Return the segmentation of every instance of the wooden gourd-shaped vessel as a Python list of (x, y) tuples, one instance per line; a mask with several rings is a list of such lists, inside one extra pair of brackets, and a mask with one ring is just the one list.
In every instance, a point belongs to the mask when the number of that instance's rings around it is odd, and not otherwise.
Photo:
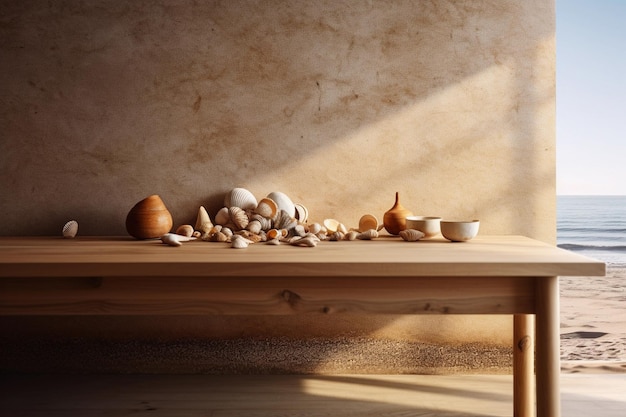
[(396, 192), (395, 200), (395, 204), (391, 209), (384, 213), (383, 220), (383, 225), (386, 231), (393, 235), (398, 235), (400, 231), (405, 230), (406, 228), (406, 217), (414, 215), (408, 210), (401, 205), (399, 201), (399, 194), (400, 193)]
[(126, 218), (126, 228), (128, 233), (132, 236), (138, 239), (145, 239), (158, 238), (172, 230), (173, 220), (171, 215), (159, 195), (152, 195), (137, 203), (129, 212)]

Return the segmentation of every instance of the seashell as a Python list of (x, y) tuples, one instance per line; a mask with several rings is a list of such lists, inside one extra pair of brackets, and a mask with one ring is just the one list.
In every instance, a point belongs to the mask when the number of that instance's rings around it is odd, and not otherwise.
[(358, 235), (359, 235), (359, 232), (352, 230), (350, 231), (344, 235), (344, 240), (352, 241), (356, 240)]
[(251, 242), (251, 241), (240, 235), (233, 235), (231, 241), (231, 247), (233, 248), (240, 249), (247, 248)]
[(258, 214), (253, 214), (249, 217), (251, 222), (252, 221), (258, 221), (261, 225), (261, 230), (266, 231), (271, 229), (272, 227), (272, 222), (270, 219)]
[(320, 232), (322, 228), (321, 224), (317, 223), (313, 223), (308, 226), (308, 228), (310, 233), (316, 234)]
[(336, 231), (330, 235), (330, 239), (328, 240), (335, 241), (339, 241), (344, 239), (345, 235), (346, 234), (340, 231)]
[(212, 223), (209, 215), (204, 206), (200, 206), (198, 210), (195, 226), (195, 230), (197, 230), (203, 233), (209, 231), (213, 227), (213, 223)]
[(233, 232), (231, 228), (227, 227), (222, 227), (221, 232), (224, 233), (227, 237), (231, 237), (233, 234)]
[(158, 238), (170, 231), (173, 225), (173, 220), (170, 213), (161, 199), (158, 195), (152, 195), (135, 204), (131, 209), (127, 215), (125, 224), (127, 232), (132, 236), (138, 239), (145, 239)]
[(276, 238), (275, 238), (267, 241), (267, 244), (272, 245), (279, 245), (281, 244), (280, 239)]
[(357, 235), (356, 238), (362, 240), (369, 240), (374, 239), (378, 237), (378, 232), (374, 229), (370, 229)]
[(72, 221), (69, 221), (64, 225), (62, 229), (62, 233), (64, 238), (73, 238), (76, 236), (78, 229), (78, 222), (74, 220), (70, 220)]
[(182, 225), (177, 228), (175, 233), (179, 235), (189, 237), (193, 236), (194, 231), (194, 227), (190, 225), (186, 224)]
[(379, 230), (379, 223), (377, 218), (373, 215), (369, 214), (365, 214), (360, 218), (359, 222), (358, 231), (360, 232), (364, 232), (371, 229), (378, 230)]
[(411, 242), (417, 241), (424, 237), (425, 235), (424, 233), (415, 229), (407, 229), (400, 231), (399, 234), (402, 238), (402, 239), (406, 241)]
[(290, 217), (295, 218), (295, 206), (291, 199), (285, 194), (281, 192), (272, 192), (266, 196), (271, 199), (275, 202), (277, 206), (279, 211), (282, 210), (286, 211)]
[(264, 217), (268, 219), (273, 219), (278, 212), (278, 206), (276, 202), (270, 198), (267, 197), (260, 200), (258, 204), (254, 210), (255, 213)]
[(289, 230), (293, 228), (297, 225), (297, 221), (284, 210), (280, 210), (275, 219), (274, 220), (274, 228), (279, 229), (284, 229)]
[(267, 237), (271, 239), (279, 238), (277, 239), (279, 239), (287, 236), (288, 232), (286, 229), (272, 229), (267, 232)]
[(336, 231), (337, 231), (337, 227), (339, 223), (340, 222), (334, 219), (325, 219), (323, 222), (323, 223), (326, 228), (328, 232), (332, 233)]
[(190, 241), (196, 239), (193, 237), (188, 237), (181, 235), (173, 233), (167, 233), (160, 237), (162, 242), (171, 246), (182, 246), (182, 242)]
[(242, 188), (234, 188), (228, 192), (225, 196), (224, 201), (224, 206), (229, 208), (232, 207), (238, 207), (242, 209), (253, 209), (257, 207), (257, 201), (255, 197), (249, 190)]
[(229, 223), (230, 221), (229, 207), (222, 207), (217, 213), (215, 217), (215, 223), (219, 225), (225, 225)]
[(296, 246), (311, 247), (315, 247), (317, 244), (318, 240), (317, 240), (310, 236), (306, 236), (306, 237), (297, 238), (290, 242), (290, 244)]
[(261, 232), (262, 228), (262, 227), (261, 223), (257, 220), (253, 220), (249, 222), (246, 229), (252, 233), (257, 234)]
[(236, 229), (241, 230), (245, 229), (249, 222), (248, 216), (244, 210), (239, 207), (235, 206), (231, 206), (228, 210), (229, 211), (230, 219)]
[(293, 233), (296, 235), (300, 236), (304, 236), (307, 233), (304, 226), (300, 224), (297, 224), (293, 229)]
[(200, 238), (202, 235), (203, 234), (199, 231), (194, 231), (192, 235), (192, 237)]
[(303, 223), (307, 222), (308, 218), (308, 209), (303, 205), (299, 203), (295, 203), (294, 205), (295, 211), (295, 217), (299, 222)]

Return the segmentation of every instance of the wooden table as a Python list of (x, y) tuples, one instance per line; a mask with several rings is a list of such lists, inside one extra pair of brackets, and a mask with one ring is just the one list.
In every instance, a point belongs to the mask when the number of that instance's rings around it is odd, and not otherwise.
[[(535, 392), (538, 417), (560, 417), (559, 373), (559, 276), (601, 276), (605, 274), (605, 264), (522, 236), (481, 236), (462, 244), (433, 239), (410, 243), (391, 237), (372, 241), (322, 242), (315, 248), (255, 244), (245, 249), (233, 249), (222, 243), (188, 242), (181, 247), (170, 247), (153, 240), (139, 241), (128, 238), (0, 238), (0, 315), (113, 314), (332, 314), (345, 312), (371, 314), (514, 314), (514, 416), (534, 416)], [(536, 330), (533, 334), (531, 315), (535, 316)], [(533, 341), (536, 346), (536, 359), (533, 358)]]

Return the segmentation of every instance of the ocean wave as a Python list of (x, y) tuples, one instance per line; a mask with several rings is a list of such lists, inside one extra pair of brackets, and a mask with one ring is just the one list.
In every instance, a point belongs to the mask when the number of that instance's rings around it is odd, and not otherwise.
[(626, 245), (613, 245), (615, 246), (607, 245), (592, 245), (578, 244), (565, 243), (556, 245), (560, 248), (573, 251), (592, 250), (610, 252), (626, 252)]

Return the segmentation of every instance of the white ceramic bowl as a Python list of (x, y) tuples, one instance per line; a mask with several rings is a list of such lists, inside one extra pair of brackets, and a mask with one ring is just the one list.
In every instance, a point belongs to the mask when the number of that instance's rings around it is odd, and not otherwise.
[(440, 225), (441, 217), (410, 216), (405, 219), (407, 229), (414, 229), (422, 232), (425, 234), (425, 238), (431, 238), (438, 235), (440, 232)]
[(460, 242), (469, 240), (473, 238), (478, 234), (479, 226), (479, 220), (465, 221), (456, 221), (442, 220), (440, 223), (441, 231), (442, 235), (447, 239), (454, 242)]

